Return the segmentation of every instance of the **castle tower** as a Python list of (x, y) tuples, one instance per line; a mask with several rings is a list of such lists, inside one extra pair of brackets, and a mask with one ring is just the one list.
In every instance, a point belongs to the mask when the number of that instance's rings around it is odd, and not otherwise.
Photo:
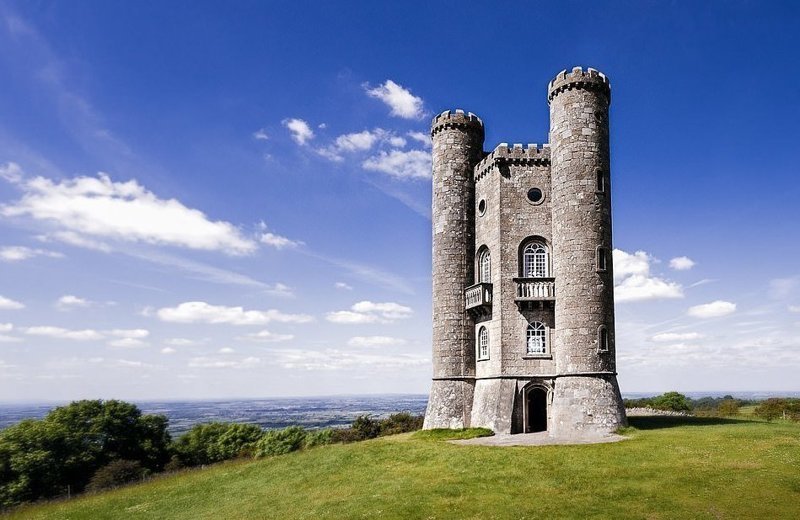
[(424, 428), (487, 427), (498, 433), (544, 433), (568, 439), (609, 434), (627, 422), (616, 378), (608, 115), (611, 91), (607, 77), (592, 69), (560, 73), (547, 87), (550, 110), (550, 144), (501, 144), (489, 153), (482, 151), (484, 132), (482, 121), (472, 114), (444, 112), (433, 119), (431, 133), (433, 141), (433, 381)]
[(432, 149), (433, 202), (432, 206), (433, 246), (433, 381), (424, 423), (424, 428), (460, 428), (468, 426), (473, 396), (475, 364), (474, 351), (474, 325), (464, 306), (464, 288), (472, 283), (474, 246), (474, 192), (473, 169), (483, 155), (484, 130), (482, 121), (475, 115), (458, 110), (444, 112), (434, 118), (431, 129)]
[(549, 84), (552, 195), (553, 270), (556, 281), (555, 333), (554, 352), (558, 376), (552, 402), (552, 434), (558, 436), (577, 431), (610, 432), (625, 424), (624, 408), (616, 379), (610, 183), (609, 126), (608, 118), (611, 92), (608, 80), (603, 74), (591, 69), (574, 68), (571, 72), (562, 72)]

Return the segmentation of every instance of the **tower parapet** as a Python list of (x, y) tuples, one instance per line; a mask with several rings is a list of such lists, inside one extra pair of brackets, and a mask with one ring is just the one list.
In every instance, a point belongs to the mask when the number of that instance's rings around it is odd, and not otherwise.
[(493, 166), (506, 163), (523, 164), (549, 164), (550, 160), (550, 151), (549, 144), (544, 144), (540, 146), (535, 143), (529, 143), (525, 148), (521, 143), (516, 143), (510, 146), (506, 143), (501, 143), (475, 166), (475, 180), (476, 182), (485, 176)]
[(548, 85), (548, 103), (552, 102), (553, 99), (562, 92), (574, 89), (593, 90), (605, 96), (608, 104), (610, 104), (611, 97), (610, 82), (604, 74), (592, 68), (587, 68), (585, 72), (581, 67), (574, 67), (570, 73), (563, 69)]

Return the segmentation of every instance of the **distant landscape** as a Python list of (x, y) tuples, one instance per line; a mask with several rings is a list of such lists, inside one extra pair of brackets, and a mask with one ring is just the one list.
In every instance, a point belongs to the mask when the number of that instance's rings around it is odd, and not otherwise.
[[(397, 412), (408, 412), (415, 415), (424, 414), (428, 396), (421, 394), (398, 394), (394, 395), (375, 395), (312, 397), (178, 401), (132, 401), (146, 414), (164, 414), (169, 420), (169, 432), (175, 437), (189, 430), (193, 425), (213, 421), (218, 421), (255, 424), (266, 429), (275, 429), (295, 425), (310, 429), (348, 426), (360, 415), (371, 415), (381, 418)], [(67, 402), (45, 403), (0, 403), (0, 430), (27, 418), (42, 418), (52, 409)], [(748, 392), (681, 392), (691, 398), (732, 396), (743, 400), (759, 400), (774, 397), (800, 397), (800, 392), (779, 392), (752, 391)], [(623, 392), (623, 399), (633, 399), (654, 396), (659, 392)]]

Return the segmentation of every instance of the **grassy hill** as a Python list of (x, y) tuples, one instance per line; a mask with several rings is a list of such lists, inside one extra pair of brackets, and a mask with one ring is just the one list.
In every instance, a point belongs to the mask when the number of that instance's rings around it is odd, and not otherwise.
[(67, 501), (30, 506), (13, 512), (10, 518), (77, 519), (120, 518), (184, 519), (295, 518), (482, 518), (796, 518), (800, 509), (800, 427), (797, 423), (669, 417), (631, 418), (630, 440), (613, 444), (503, 448), (455, 445), (409, 433), (355, 444), (326, 446), (260, 461), (242, 460), (166, 476), (142, 484)]

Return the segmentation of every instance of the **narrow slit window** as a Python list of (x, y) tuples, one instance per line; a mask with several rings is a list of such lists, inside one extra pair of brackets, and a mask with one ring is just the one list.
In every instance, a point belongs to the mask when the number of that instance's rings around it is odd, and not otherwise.
[(606, 248), (600, 247), (597, 250), (597, 271), (607, 271), (607, 252)]
[(605, 179), (605, 175), (603, 170), (596, 170), (596, 188), (597, 192), (605, 192), (606, 184)]
[(607, 328), (605, 326), (601, 326), (598, 333), (598, 350), (601, 352), (609, 352), (609, 337)]

